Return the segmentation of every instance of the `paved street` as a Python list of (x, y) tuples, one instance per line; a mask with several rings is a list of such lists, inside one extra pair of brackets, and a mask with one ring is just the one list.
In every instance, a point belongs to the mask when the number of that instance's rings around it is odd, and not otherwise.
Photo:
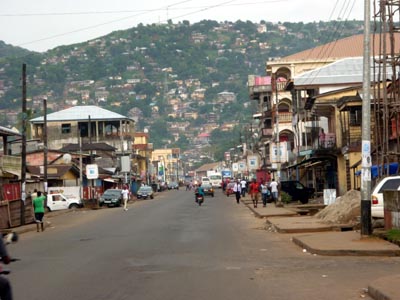
[(218, 190), (214, 198), (207, 197), (202, 207), (195, 205), (193, 193), (181, 190), (158, 193), (154, 200), (138, 201), (130, 205), (127, 213), (119, 208), (72, 212), (50, 219), (51, 225), (42, 233), (31, 232), (21, 235), (21, 241), (9, 248), (12, 255), (23, 260), (10, 266), (13, 272), (10, 277), (15, 291), (15, 300), (33, 299), (153, 299), (239, 299), (301, 299), (354, 300), (364, 296), (364, 290), (372, 280), (399, 271), (400, 258), (376, 257), (329, 257), (308, 254), (291, 242), (291, 236), (265, 230), (265, 221), (254, 217), (250, 210), (242, 204), (237, 205), (233, 197), (226, 197)]

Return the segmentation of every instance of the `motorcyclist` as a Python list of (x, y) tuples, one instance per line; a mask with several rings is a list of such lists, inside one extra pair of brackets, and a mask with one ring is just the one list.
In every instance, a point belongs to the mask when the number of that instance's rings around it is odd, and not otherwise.
[(196, 189), (195, 193), (196, 203), (197, 201), (197, 197), (200, 195), (204, 201), (204, 190), (201, 184), (201, 182), (198, 187)]
[[(10, 283), (5, 277), (1, 276), (0, 276), (0, 299), (3, 300), (12, 300), (12, 292)], [(0, 232), (0, 254), (1, 262), (4, 264), (9, 264), (11, 260), (11, 259), (8, 254), (6, 248), (3, 238), (2, 234)]]

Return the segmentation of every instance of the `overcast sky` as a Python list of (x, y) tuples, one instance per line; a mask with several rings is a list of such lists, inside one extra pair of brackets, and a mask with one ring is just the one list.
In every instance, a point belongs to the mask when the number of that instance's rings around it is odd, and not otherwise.
[(58, 46), (82, 42), (111, 33), (112, 31), (128, 29), (139, 24), (164, 23), (170, 18), (174, 24), (185, 19), (193, 23), (206, 19), (220, 21), (235, 21), (239, 20), (257, 22), (262, 20), (270, 22), (286, 21), (295, 22), (305, 22), (337, 20), (363, 20), (364, 0), (200, 0), (94, 0), (0, 0), (0, 39), (6, 43), (36, 51), (42, 52)]

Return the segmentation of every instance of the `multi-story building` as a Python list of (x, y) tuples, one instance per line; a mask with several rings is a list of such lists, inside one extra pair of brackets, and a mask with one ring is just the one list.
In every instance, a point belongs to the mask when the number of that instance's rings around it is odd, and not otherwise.
[[(267, 165), (274, 171), (281, 180), (288, 178), (302, 181), (305, 185), (314, 187), (320, 192), (325, 189), (334, 189), (340, 195), (349, 189), (355, 187), (356, 178), (352, 175), (347, 177), (346, 173), (360, 158), (359, 142), (361, 137), (361, 129), (349, 128), (360, 121), (361, 103), (355, 101), (356, 97), (360, 98), (362, 75), (363, 35), (357, 35), (330, 43), (283, 58), (278, 61), (267, 61), (266, 77), (249, 77), (249, 90), (250, 98), (258, 101), (259, 111), (254, 117), (260, 119), (259, 143)], [(375, 53), (379, 53), (377, 48)]]
[(155, 168), (155, 172), (153, 175), (154, 179), (157, 179), (158, 181), (171, 182), (175, 181), (178, 182), (182, 180), (184, 176), (183, 171), (182, 165), (180, 159), (180, 148), (166, 148), (164, 149), (154, 149), (152, 153), (152, 162)]
[[(103, 142), (117, 149), (116, 152), (122, 155), (131, 153), (132, 144), (134, 140), (134, 126), (135, 122), (129, 118), (114, 112), (95, 106), (76, 106), (63, 110), (48, 114), (46, 119), (48, 148), (53, 149), (59, 149), (68, 144), (78, 144), (81, 137), (83, 143), (96, 143)], [(44, 117), (38, 117), (30, 120), (32, 136), (33, 139), (38, 139), (43, 140), (45, 122)]]
[(149, 134), (141, 132), (137, 132), (134, 136), (135, 140), (132, 146), (133, 148), (133, 164), (135, 172), (140, 178), (142, 182), (146, 182), (148, 185), (152, 182), (151, 178), (152, 170), (152, 165), (149, 159), (152, 157), (153, 145), (152, 143), (149, 143)]

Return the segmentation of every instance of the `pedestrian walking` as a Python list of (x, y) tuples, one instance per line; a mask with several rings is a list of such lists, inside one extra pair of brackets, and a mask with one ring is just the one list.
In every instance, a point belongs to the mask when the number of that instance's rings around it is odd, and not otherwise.
[(250, 184), (249, 187), (249, 191), (254, 208), (257, 208), (258, 203), (258, 199), (260, 190), (260, 186), (258, 182), (257, 184), (255, 177)]
[(241, 186), (241, 196), (244, 197), (245, 197), (246, 189), (247, 182), (243, 177), (241, 181), (240, 180)]
[(270, 184), (270, 188), (274, 202), (276, 203), (278, 199), (278, 187), (279, 185), (277, 181), (273, 178)]
[(267, 180), (265, 180), (261, 185), (261, 193), (263, 205), (263, 207), (265, 207), (267, 206), (267, 202), (270, 197), (271, 194), (270, 193), (269, 186)]
[(237, 181), (234, 185), (233, 190), (235, 194), (236, 197), (236, 201), (238, 205), (241, 197), (241, 184), (239, 179), (237, 179)]
[(43, 221), (45, 209), (45, 202), (46, 198), (44, 194), (43, 196), (41, 191), (37, 191), (37, 197), (34, 198), (32, 203), (33, 203), (34, 212), (36, 225), (37, 225), (37, 232), (41, 231), (39, 230), (40, 228), (43, 233), (44, 229), (44, 225)]
[(130, 192), (127, 185), (126, 184), (121, 192), (123, 200), (124, 206), (124, 211), (127, 211), (128, 210), (127, 205), (129, 198)]

